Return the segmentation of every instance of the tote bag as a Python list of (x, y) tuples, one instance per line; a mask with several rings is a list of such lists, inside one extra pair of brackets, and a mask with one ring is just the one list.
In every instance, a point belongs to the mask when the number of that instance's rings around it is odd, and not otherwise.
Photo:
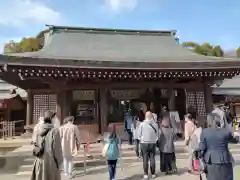
[(109, 145), (110, 144), (106, 143), (103, 148), (102, 152), (102, 156), (105, 157), (106, 157), (109, 146)]

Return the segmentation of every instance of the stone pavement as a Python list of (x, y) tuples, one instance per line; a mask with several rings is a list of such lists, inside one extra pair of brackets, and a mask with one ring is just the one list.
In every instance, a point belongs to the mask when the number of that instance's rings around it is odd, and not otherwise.
[[(138, 180), (142, 179), (143, 173), (142, 166), (142, 162), (140, 161), (138, 162), (124, 164), (124, 166), (122, 170), (118, 165), (116, 180)], [(156, 169), (158, 178), (157, 176), (156, 180), (162, 179), (160, 180), (185, 180), (186, 178), (189, 180), (199, 180), (197, 176), (187, 174), (186, 171), (187, 171), (186, 164), (186, 160), (179, 160), (177, 163), (179, 171), (178, 175), (166, 176), (162, 173), (159, 173), (159, 161), (157, 161), (157, 165)], [(95, 167), (89, 168), (87, 174), (83, 174), (85, 173), (81, 170), (76, 172), (77, 176), (73, 179), (78, 180), (94, 180), (99, 179), (104, 180), (108, 179), (108, 171), (106, 166), (99, 166)], [(0, 179), (16, 180), (16, 176), (14, 175), (0, 175)], [(17, 177), (18, 180), (25, 180), (30, 179), (29, 175), (24, 177)], [(62, 175), (62, 180), (67, 180), (67, 178)]]
[[(143, 175), (142, 162), (136, 162), (138, 163), (125, 164), (123, 169), (121, 170), (120, 166), (119, 168), (118, 166), (116, 180), (139, 180), (143, 179)], [(160, 169), (159, 165), (159, 161), (156, 162), (157, 166), (156, 168), (157, 172), (157, 176), (156, 180), (185, 180), (186, 178), (189, 180), (199, 180), (199, 177), (193, 175), (189, 175), (186, 171), (187, 171), (186, 160), (179, 160), (177, 163), (179, 173), (175, 175), (170, 175), (166, 176), (164, 173), (160, 173), (159, 170)], [(106, 168), (104, 169), (94, 170), (90, 171), (87, 175), (77, 175), (75, 179), (78, 180), (92, 180), (101, 179), (103, 180), (108, 179), (108, 173)]]
[[(134, 163), (124, 164), (124, 168), (122, 169), (118, 166), (116, 180), (141, 180), (143, 176), (142, 163), (143, 162), (136, 162)], [(157, 161), (157, 176), (156, 180), (199, 180), (199, 176), (191, 175), (186, 172), (187, 171), (186, 164), (186, 160), (178, 160), (177, 164), (178, 166), (178, 173), (179, 174), (166, 176), (165, 174), (159, 172), (159, 161)], [(98, 179), (103, 180), (107, 180), (108, 178), (108, 172), (106, 166), (98, 166), (92, 168), (88, 170), (87, 174), (86, 174), (82, 171), (77, 170), (79, 171), (76, 172), (76, 177), (72, 180), (96, 180)], [(19, 180), (27, 180), (31, 178), (29, 176), (21, 177), (16, 177), (16, 175), (4, 174), (0, 171), (0, 179), (15, 180), (16, 178)], [(240, 167), (235, 167), (235, 168), (234, 172), (236, 176), (240, 170)], [(68, 180), (63, 174), (62, 176), (62, 180)], [(240, 178), (235, 176), (234, 180), (238, 180)], [(206, 180), (205, 176), (203, 174), (203, 180)]]

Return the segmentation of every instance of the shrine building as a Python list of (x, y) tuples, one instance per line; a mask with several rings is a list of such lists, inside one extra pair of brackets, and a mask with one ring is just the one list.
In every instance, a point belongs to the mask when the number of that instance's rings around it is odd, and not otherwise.
[(191, 106), (195, 108), (199, 117), (205, 117), (207, 113), (212, 111), (212, 91), (211, 87), (216, 81), (232, 77), (239, 74), (240, 70), (240, 63), (239, 59), (211, 57), (198, 55), (184, 48), (177, 42), (175, 37), (176, 31), (125, 30), (118, 29), (79, 28), (71, 27), (49, 26), (49, 30), (45, 35), (45, 41), (44, 46), (40, 51), (0, 55), (0, 78), (5, 81), (26, 90), (28, 94), (27, 101), (26, 127), (36, 124), (43, 111), (48, 109), (56, 111), (58, 117), (62, 120), (69, 115), (74, 115), (80, 128), (93, 133), (103, 133), (109, 123), (115, 123), (119, 126), (123, 126), (124, 113), (128, 110), (137, 111), (143, 108), (153, 109), (154, 112), (158, 113), (163, 105), (167, 105), (169, 109), (178, 111), (181, 119), (187, 111), (187, 107)]

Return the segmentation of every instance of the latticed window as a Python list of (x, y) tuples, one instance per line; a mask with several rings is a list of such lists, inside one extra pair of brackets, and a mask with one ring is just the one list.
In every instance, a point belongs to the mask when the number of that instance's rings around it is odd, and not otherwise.
[(191, 106), (195, 108), (197, 112), (197, 115), (200, 116), (206, 116), (206, 112), (205, 101), (204, 92), (202, 91), (196, 91), (198, 92), (192, 91), (186, 91), (186, 99), (187, 107)]
[(34, 95), (33, 110), (33, 122), (36, 123), (38, 122), (38, 118), (43, 115), (44, 111), (48, 110), (55, 111), (56, 111), (57, 101), (57, 95), (55, 94), (36, 94)]

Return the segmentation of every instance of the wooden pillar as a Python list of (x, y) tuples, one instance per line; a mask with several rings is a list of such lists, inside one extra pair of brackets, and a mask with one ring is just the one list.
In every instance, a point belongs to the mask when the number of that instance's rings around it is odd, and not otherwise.
[(102, 85), (99, 89), (100, 101), (100, 121), (101, 123), (100, 130), (102, 134), (106, 131), (107, 127), (107, 114), (108, 110), (107, 99), (107, 88), (103, 86)]
[(72, 100), (72, 91), (66, 91), (64, 96), (63, 105), (62, 103), (63, 109), (62, 118), (64, 119), (66, 117), (72, 115), (71, 112), (72, 114), (71, 110)]
[(204, 91), (205, 101), (206, 113), (211, 113), (213, 109), (213, 102), (212, 93), (212, 89), (210, 85), (208, 84), (210, 83), (205, 83), (204, 86)]
[(33, 94), (31, 90), (27, 90), (27, 103), (26, 118), (26, 126), (28, 126), (32, 124), (36, 124), (38, 122), (33, 122), (33, 108), (34, 104), (33, 99), (33, 97), (34, 99)]
[(66, 91), (61, 91), (57, 92), (57, 101), (56, 114), (59, 119), (62, 125), (63, 121), (63, 117), (64, 119), (63, 115), (63, 111), (64, 107), (63, 109), (64, 104), (67, 104), (65, 103), (66, 99)]
[(170, 87), (167, 89), (168, 93), (168, 107), (170, 111), (176, 110), (175, 109), (175, 96), (174, 89), (171, 87)]

